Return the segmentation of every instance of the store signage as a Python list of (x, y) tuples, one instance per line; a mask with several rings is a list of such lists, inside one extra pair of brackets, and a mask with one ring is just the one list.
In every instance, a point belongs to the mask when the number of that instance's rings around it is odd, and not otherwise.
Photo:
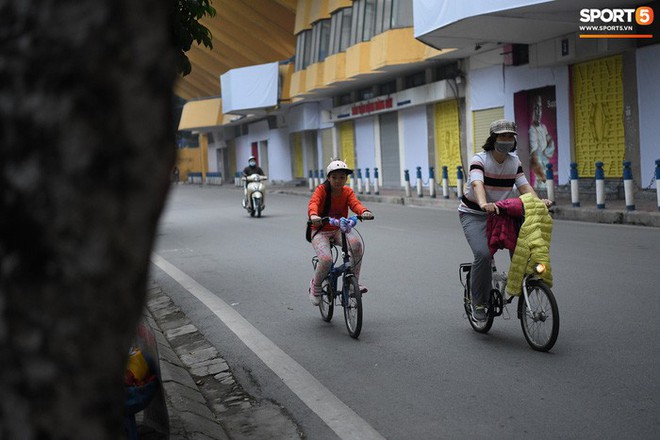
[(353, 116), (366, 114), (382, 110), (389, 109), (393, 107), (393, 100), (390, 96), (390, 98), (383, 99), (367, 103), (355, 105), (351, 107), (351, 115)]

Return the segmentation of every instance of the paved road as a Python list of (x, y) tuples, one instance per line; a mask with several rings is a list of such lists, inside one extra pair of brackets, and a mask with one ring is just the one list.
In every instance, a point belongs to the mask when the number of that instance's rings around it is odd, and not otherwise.
[[(368, 287), (363, 331), (358, 342), (347, 336), (341, 314), (326, 325), (304, 295), (311, 273), (312, 248), (303, 238), (307, 199), (303, 197), (270, 193), (263, 219), (251, 219), (240, 207), (240, 192), (236, 189), (182, 185), (175, 187), (161, 222), (156, 253), (188, 276), (238, 314), (273, 346), (245, 343), (208, 308), (162, 270), (154, 267), (154, 278), (222, 354), (248, 392), (257, 397), (277, 401), (289, 411), (309, 439), (358, 438), (332, 429), (336, 406), (323, 409), (304, 403), (318, 384), (341, 404), (355, 412), (356, 420), (344, 424), (355, 429), (371, 428), (387, 439), (484, 438), (657, 438), (660, 428), (660, 382), (656, 379), (660, 358), (656, 336), (660, 333), (657, 251), (660, 243), (660, 229), (556, 221), (552, 247), (556, 295), (560, 306), (561, 328), (558, 343), (549, 355), (529, 350), (517, 321), (498, 319), (489, 335), (474, 334), (463, 317), (457, 265), (471, 258), (455, 212), (451, 210), (373, 204), (376, 221), (359, 225), (367, 245), (362, 280)], [(272, 361), (259, 350), (272, 351), (281, 349), (287, 360), (277, 357)], [(299, 382), (284, 376), (294, 370)], [(497, 256), (500, 266), (505, 266), (505, 256)], [(289, 369), (289, 360), (303, 371)], [(326, 393), (317, 400), (328, 401)]]

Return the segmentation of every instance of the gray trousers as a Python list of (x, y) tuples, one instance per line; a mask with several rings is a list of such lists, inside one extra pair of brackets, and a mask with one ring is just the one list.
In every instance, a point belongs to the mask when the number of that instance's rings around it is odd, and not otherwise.
[(491, 257), (486, 234), (487, 224), (487, 216), (475, 214), (460, 212), (459, 216), (465, 236), (474, 255), (474, 259), (471, 271), (471, 281), (470, 285), (472, 297), (472, 301), (474, 305), (487, 303), (492, 285), (492, 276)]

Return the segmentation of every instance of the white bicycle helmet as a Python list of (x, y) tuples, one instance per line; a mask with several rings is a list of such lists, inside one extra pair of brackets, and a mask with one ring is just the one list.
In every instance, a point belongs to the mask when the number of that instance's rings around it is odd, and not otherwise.
[(346, 163), (340, 160), (334, 160), (329, 163), (329, 164), (326, 169), (326, 176), (330, 174), (331, 172), (340, 170), (344, 170), (349, 175), (353, 173), (353, 170), (348, 167)]

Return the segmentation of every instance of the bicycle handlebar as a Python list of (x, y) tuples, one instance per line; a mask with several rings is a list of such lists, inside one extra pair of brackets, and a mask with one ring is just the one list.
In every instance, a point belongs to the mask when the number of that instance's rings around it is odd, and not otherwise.
[[(347, 218), (343, 217), (339, 218), (339, 219), (326, 216), (321, 218), (322, 225), (329, 223), (333, 226), (340, 227), (341, 229), (342, 222), (345, 226), (348, 222), (352, 223), (350, 228), (354, 227), (357, 223), (357, 221), (373, 220), (373, 217), (370, 219), (363, 218), (361, 215), (354, 215)], [(308, 226), (313, 224), (311, 220), (308, 220), (307, 222)]]

